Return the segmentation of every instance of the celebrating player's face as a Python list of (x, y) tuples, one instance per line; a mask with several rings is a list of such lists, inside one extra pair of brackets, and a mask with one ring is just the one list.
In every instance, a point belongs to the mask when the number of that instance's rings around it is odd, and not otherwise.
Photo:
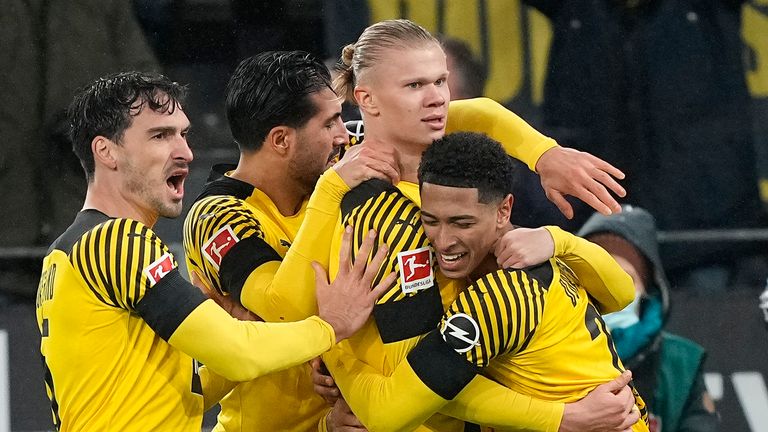
[(185, 138), (190, 124), (181, 107), (177, 107), (172, 113), (167, 112), (163, 113), (154, 111), (144, 106), (139, 114), (133, 117), (131, 126), (125, 131), (119, 145), (115, 146), (118, 157), (116, 158), (117, 170), (122, 173), (122, 193), (126, 195), (127, 200), (135, 202), (137, 206), (152, 215), (166, 217), (176, 217), (181, 213), (185, 179), (188, 174), (188, 165), (194, 158)]
[(485, 204), (478, 202), (478, 190), (474, 188), (463, 188), (442, 186), (428, 183), (424, 183), (421, 188), (422, 205), (421, 210), (424, 230), (431, 243), (441, 270), (446, 276), (457, 279), (469, 276), (490, 254), (498, 237), (498, 230), (508, 222), (500, 212), (500, 205), (493, 203)]
[(435, 43), (429, 42), (419, 48), (405, 47), (401, 49), (390, 49), (384, 50), (374, 66), (367, 72), (366, 82), (370, 89), (372, 100), (379, 114), (377, 121), (383, 122), (382, 133), (386, 134), (384, 140), (399, 146), (403, 145), (410, 146), (416, 145), (426, 147), (435, 139), (442, 137), (445, 131), (448, 103), (450, 95), (446, 81), (448, 74), (445, 55), (441, 47)]
[(297, 148), (289, 166), (292, 177), (297, 179), (307, 187), (307, 192), (311, 192), (320, 175), (332, 164), (339, 149), (347, 141), (347, 133), (341, 118), (341, 99), (329, 89), (325, 89), (312, 95), (311, 98), (318, 112), (305, 124), (297, 130)]

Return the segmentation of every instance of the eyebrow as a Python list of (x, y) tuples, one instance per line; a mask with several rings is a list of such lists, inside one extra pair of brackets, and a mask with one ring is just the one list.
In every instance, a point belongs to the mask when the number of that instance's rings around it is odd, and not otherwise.
[[(152, 134), (161, 133), (174, 133), (178, 130), (176, 127), (170, 126), (157, 126), (159, 127), (154, 127), (147, 130), (147, 134), (152, 135)], [(181, 130), (181, 132), (187, 132), (191, 129), (191, 125), (188, 126)]]
[(330, 116), (326, 119), (326, 122), (334, 120), (341, 117), (342, 113), (343, 112), (339, 111)]
[[(456, 216), (452, 216), (448, 218), (448, 222), (453, 222), (461, 220), (476, 220), (475, 216), (469, 215), (458, 215)], [(438, 219), (437, 217), (423, 210), (421, 210), (422, 216), (425, 216), (434, 219)]]

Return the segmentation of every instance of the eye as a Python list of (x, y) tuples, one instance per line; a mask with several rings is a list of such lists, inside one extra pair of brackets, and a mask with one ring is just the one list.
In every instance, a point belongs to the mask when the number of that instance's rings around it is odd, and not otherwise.
[(426, 226), (436, 226), (438, 221), (431, 219), (422, 218), (422, 224)]
[(453, 224), (460, 229), (468, 229), (475, 225), (473, 224), (475, 223), (467, 222), (457, 222)]
[(435, 81), (435, 85), (437, 86), (441, 86), (445, 84), (446, 80), (445, 78), (442, 78)]
[(422, 84), (419, 82), (414, 82), (407, 84), (407, 86), (412, 89), (416, 89), (420, 88)]

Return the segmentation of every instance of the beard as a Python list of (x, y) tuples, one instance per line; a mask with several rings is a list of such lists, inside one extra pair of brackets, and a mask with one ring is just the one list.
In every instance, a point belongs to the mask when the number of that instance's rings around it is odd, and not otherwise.
[(125, 165), (125, 170), (127, 178), (125, 185), (125, 190), (135, 196), (141, 204), (155, 212), (158, 216), (168, 218), (176, 218), (181, 214), (182, 208), (182, 200), (175, 201), (163, 198), (165, 182), (158, 181), (159, 186), (153, 186), (151, 181), (146, 174), (138, 170), (130, 161)]

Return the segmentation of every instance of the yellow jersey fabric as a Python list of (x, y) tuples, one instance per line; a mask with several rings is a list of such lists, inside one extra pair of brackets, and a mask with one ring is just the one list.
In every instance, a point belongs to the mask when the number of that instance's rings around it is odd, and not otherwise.
[[(80, 212), (71, 227), (52, 245), (45, 259), (36, 301), (37, 319), (41, 335), (41, 352), (44, 358), (46, 387), (52, 406), (54, 425), (60, 431), (139, 431), (167, 429), (191, 431), (199, 430), (202, 420), (202, 389), (193, 360), (161, 339), (140, 314), (145, 294), (159, 286), (163, 275), (177, 266), (168, 249), (150, 229), (138, 222), (126, 219), (111, 219), (93, 209)], [(187, 313), (202, 302), (202, 298), (191, 291), (187, 297), (179, 299), (179, 309), (172, 314), (151, 324), (163, 329), (166, 337)]]
[(36, 301), (36, 313), (41, 337), (41, 353), (44, 359), (46, 388), (52, 403), (52, 418), (56, 429), (66, 431), (93, 431), (200, 430), (207, 380), (201, 379), (196, 359), (227, 380), (247, 380), (303, 363), (325, 351), (335, 344), (335, 335), (329, 324), (316, 317), (290, 323), (241, 322), (233, 318), (180, 276), (174, 256), (150, 228), (135, 220), (109, 217), (96, 210), (86, 210), (79, 213), (72, 225), (51, 247), (45, 259)]
[[(291, 245), (304, 218), (306, 201), (295, 215), (283, 216), (268, 196), (251, 185), (224, 175), (232, 166), (218, 166), (211, 174), (213, 180), (207, 184), (188, 214), (184, 227), (184, 245), (189, 271), (202, 275), (209, 288), (235, 297), (263, 319), (270, 321), (286, 321), (287, 297), (301, 296), (300, 291), (291, 285), (279, 287), (275, 275), (282, 266), (284, 274), (291, 269), (282, 260)], [(215, 431), (316, 431), (319, 422), (329, 409), (324, 400), (314, 392), (308, 363), (235, 385), (232, 391), (220, 401), (221, 409)], [(312, 289), (310, 298), (297, 301), (306, 305), (302, 318), (314, 314), (314, 294)], [(290, 313), (288, 319), (296, 319), (296, 313)]]

